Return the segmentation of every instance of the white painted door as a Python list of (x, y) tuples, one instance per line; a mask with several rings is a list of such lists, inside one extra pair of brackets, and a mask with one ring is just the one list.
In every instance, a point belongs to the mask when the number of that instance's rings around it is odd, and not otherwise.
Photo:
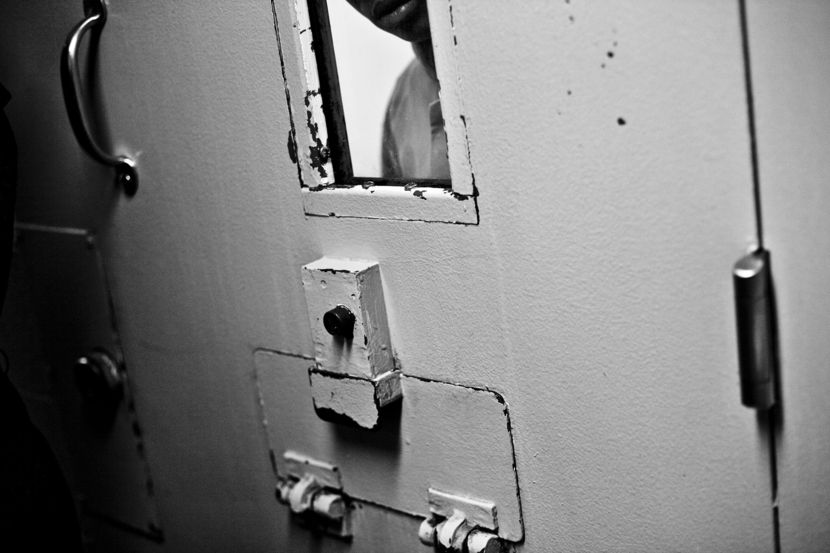
[(777, 469), (781, 551), (825, 551), (830, 543), (830, 531), (826, 523), (830, 516), (830, 449), (827, 400), (830, 378), (827, 368), (830, 355), (825, 337), (830, 326), (826, 280), (830, 247), (827, 218), (829, 165), (827, 152), (830, 141), (830, 124), (828, 68), (830, 8), (824, 1), (791, 3), (763, 1), (748, 5), (752, 65), (756, 103), (760, 183), (765, 241), (773, 256), (773, 272), (779, 318), (782, 409), (776, 419)]
[[(275, 24), (291, 30), (288, 2), (113, 2), (100, 42), (100, 78), (112, 147), (138, 155), (141, 188), (131, 201), (111, 190), (111, 173), (84, 159), (66, 122), (56, 74), (59, 45), (81, 14), (81, 5), (16, 2), (1, 23), (0, 78), (15, 97), (9, 111), (22, 146), (20, 221), (95, 230), (100, 237), (122, 343), (136, 397), (165, 540), (158, 544), (102, 524), (94, 537), (102, 549), (113, 543), (136, 550), (425, 551), (417, 539), (418, 518), (366, 503), (358, 512), (352, 544), (312, 534), (292, 523), (287, 508), (274, 501), (274, 477), (256, 389), (256, 351), (280, 360), (288, 370), (304, 371), (314, 354), (299, 268), (323, 255), (374, 260), (381, 266), (391, 339), (401, 371), (412, 377), (497, 391), (509, 406), (524, 525), (520, 551), (773, 551), (769, 447), (753, 412), (740, 406), (730, 268), (756, 238), (738, 9), (730, 3), (618, 2), (614, 4), (452, 1), (453, 54), (477, 194), (477, 225), (305, 215), (297, 168), (285, 147), (291, 126), (284, 76), (301, 70), (298, 44), (278, 39)], [(278, 406), (291, 421), (311, 400), (301, 389)], [(461, 482), (471, 460), (462, 458), (434, 478)], [(299, 426), (284, 429), (285, 443), (326, 423), (302, 417)], [(435, 429), (424, 427), (401, 439), (424, 440)], [(350, 446), (333, 442), (333, 457)]]

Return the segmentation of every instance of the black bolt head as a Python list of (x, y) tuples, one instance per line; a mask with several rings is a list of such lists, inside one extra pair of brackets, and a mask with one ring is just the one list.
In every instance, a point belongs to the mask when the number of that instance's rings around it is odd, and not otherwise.
[(326, 330), (333, 336), (347, 339), (351, 339), (353, 336), (355, 321), (355, 316), (350, 309), (343, 305), (338, 305), (324, 314), (323, 323)]

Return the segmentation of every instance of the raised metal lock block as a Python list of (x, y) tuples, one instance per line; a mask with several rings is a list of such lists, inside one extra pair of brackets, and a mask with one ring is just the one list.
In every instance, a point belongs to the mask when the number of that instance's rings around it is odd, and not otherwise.
[(379, 267), (375, 262), (327, 258), (322, 258), (303, 267), (303, 283), (306, 296), (315, 350), (316, 367), (310, 370), (309, 376), (315, 410), (320, 418), (333, 422), (341, 422), (369, 429), (375, 429), (380, 421), (383, 408), (401, 398), (400, 374), (395, 368), (390, 339)]
[(303, 267), (302, 275), (317, 363), (322, 370), (372, 378), (394, 369), (394, 360), (391, 346), (379, 266), (374, 262), (324, 257)]

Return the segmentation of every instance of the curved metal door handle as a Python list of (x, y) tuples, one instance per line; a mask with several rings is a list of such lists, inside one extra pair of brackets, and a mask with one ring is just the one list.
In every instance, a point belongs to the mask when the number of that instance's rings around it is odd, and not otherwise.
[(135, 160), (129, 156), (109, 154), (100, 147), (93, 137), (88, 116), (84, 109), (83, 96), (78, 59), (78, 50), (82, 38), (88, 30), (102, 27), (106, 21), (107, 13), (105, 0), (84, 0), (85, 19), (72, 29), (62, 50), (61, 59), (61, 79), (65, 103), (72, 128), (81, 147), (95, 160), (116, 169), (116, 183), (121, 186), (127, 196), (134, 196), (138, 187), (138, 177)]

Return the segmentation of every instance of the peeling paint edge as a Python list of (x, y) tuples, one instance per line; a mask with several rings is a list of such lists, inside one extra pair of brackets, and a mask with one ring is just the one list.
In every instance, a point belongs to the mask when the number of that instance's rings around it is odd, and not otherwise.
[(476, 207), (476, 221), (443, 220), (413, 217), (414, 218), (387, 216), (353, 215), (330, 213), (326, 214), (305, 212), (306, 217), (323, 218), (329, 218), (360, 219), (386, 221), (407, 222), (412, 222), (432, 224), (444, 224), (466, 226), (478, 226), (479, 222), (477, 204)]
[[(300, 187), (305, 186), (303, 179), (298, 147), (294, 114), (292, 106), (291, 97), (285, 66), (285, 60), (282, 45), (279, 24), (276, 11), (275, 0), (271, 0), (272, 12), (275, 33), (280, 64), (281, 75), (283, 79), (284, 89), (289, 118), (289, 155), (296, 166)], [(293, 156), (290, 150), (293, 146)]]

